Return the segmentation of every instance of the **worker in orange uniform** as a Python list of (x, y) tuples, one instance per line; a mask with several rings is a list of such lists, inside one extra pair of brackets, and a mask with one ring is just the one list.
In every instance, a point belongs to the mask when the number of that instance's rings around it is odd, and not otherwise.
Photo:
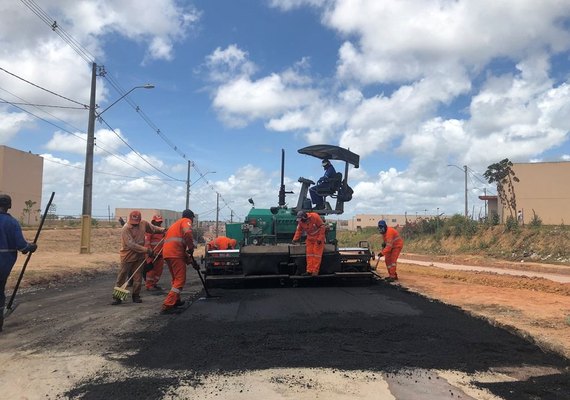
[(162, 305), (162, 314), (176, 313), (175, 308), (185, 304), (180, 298), (180, 293), (184, 286), (186, 281), (186, 268), (188, 264), (192, 264), (194, 268), (198, 270), (199, 266), (193, 258), (194, 244), (192, 226), (193, 220), (195, 215), (191, 210), (187, 209), (182, 212), (182, 218), (175, 222), (168, 230), (165, 237), (163, 247), (163, 255), (171, 274), (172, 280), (171, 288)]
[(207, 243), (207, 249), (208, 251), (215, 250), (220, 250), (235, 249), (237, 242), (236, 240), (225, 236), (218, 236), (218, 237)]
[[(159, 281), (163, 272), (164, 260), (162, 252), (163, 240), (165, 236), (165, 232), (159, 233), (147, 233), (145, 236), (145, 246), (153, 251), (155, 255), (154, 257), (147, 256), (147, 263), (145, 266), (145, 286), (147, 291), (160, 291), (164, 290), (158, 285)], [(155, 226), (161, 227), (163, 220), (162, 216), (157, 214), (152, 217), (151, 224)]]
[(303, 232), (305, 232), (307, 236), (306, 241), (306, 264), (307, 262), (306, 273), (302, 275), (318, 276), (325, 244), (325, 234), (326, 228), (325, 224), (321, 218), (317, 213), (301, 211), (298, 211), (296, 220), (298, 224), (293, 239), (293, 243), (298, 243)]
[(391, 227), (388, 227), (384, 220), (380, 220), (378, 223), (379, 232), (383, 235), (383, 245), (382, 256), (384, 256), (389, 276), (386, 280), (391, 281), (398, 280), (397, 269), (397, 260), (403, 247), (404, 242), (397, 230)]
[[(142, 268), (139, 268), (145, 260), (145, 255), (154, 256), (153, 250), (144, 246), (146, 233), (159, 233), (164, 232), (164, 228), (153, 225), (142, 219), (140, 211), (134, 210), (129, 215), (127, 223), (123, 227), (121, 233), (121, 239), (120, 258), (121, 266), (116, 281), (115, 286), (119, 287), (123, 285), (128, 278), (133, 274), (133, 284), (132, 301), (136, 303), (143, 303), (140, 297), (140, 293), (142, 286)], [(111, 304), (116, 305), (121, 304), (122, 300), (115, 298)]]

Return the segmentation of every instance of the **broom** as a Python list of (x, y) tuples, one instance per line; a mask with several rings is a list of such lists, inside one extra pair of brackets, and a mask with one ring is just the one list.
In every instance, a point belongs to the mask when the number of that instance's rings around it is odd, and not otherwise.
[[(118, 286), (114, 287), (113, 294), (113, 298), (118, 300), (125, 301), (130, 293), (130, 292), (127, 288), (128, 283), (134, 276), (142, 266), (146, 264), (146, 257), (139, 266), (135, 270), (130, 277), (126, 280), (122, 286), (118, 287)], [(154, 256), (153, 263), (157, 260), (162, 251), (162, 249)], [(164, 238), (153, 248), (153, 250), (161, 244)]]

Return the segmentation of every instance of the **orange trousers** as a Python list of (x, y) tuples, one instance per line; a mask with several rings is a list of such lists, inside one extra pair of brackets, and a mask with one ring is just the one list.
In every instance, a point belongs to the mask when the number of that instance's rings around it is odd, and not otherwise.
[(180, 293), (184, 286), (186, 281), (186, 274), (187, 266), (185, 258), (166, 258), (165, 260), (170, 272), (172, 279), (171, 288), (163, 303), (162, 308), (164, 310), (168, 309), (173, 308), (178, 301), (180, 301)]
[(158, 257), (153, 264), (153, 268), (146, 273), (146, 280), (145, 285), (147, 289), (149, 289), (158, 284), (159, 281), (163, 272), (164, 264), (164, 257)]
[(323, 253), (325, 245), (324, 240), (316, 240), (306, 239), (306, 258), (307, 266), (306, 271), (312, 275), (318, 275), (319, 273)]
[(397, 273), (397, 260), (399, 256), (402, 249), (402, 247), (395, 247), (391, 249), (391, 250), (388, 254), (384, 255), (385, 259), (385, 261), (389, 276), (396, 279), (398, 278)]

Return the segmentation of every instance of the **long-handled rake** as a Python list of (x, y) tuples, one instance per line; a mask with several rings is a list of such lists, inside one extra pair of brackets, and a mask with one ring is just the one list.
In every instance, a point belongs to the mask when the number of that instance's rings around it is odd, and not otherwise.
[[(33, 253), (29, 252), (25, 261), (14, 289), (10, 299), (7, 305), (5, 310), (3, 310), (3, 316), (6, 317), (10, 315), (16, 307), (14, 304), (14, 300), (22, 279), (29, 261)], [(43, 215), (42, 216), (40, 223), (33, 241), (34, 244), (37, 243), (38, 239), (46, 218), (48, 212), (56, 192), (52, 192), (51, 196), (47, 204)]]
[[(122, 286), (118, 287), (118, 286), (114, 287), (113, 294), (113, 298), (118, 300), (125, 301), (131, 292), (127, 288), (129, 281), (133, 278), (140, 268), (142, 268), (146, 263), (146, 257), (139, 266), (135, 270), (130, 277), (126, 280)], [(154, 256), (153, 263), (157, 260), (162, 251), (162, 249)], [(152, 249), (156, 249), (164, 239), (164, 238)]]
[[(213, 298), (218, 298), (221, 296), (212, 296), (209, 292), (206, 285), (205, 281), (202, 275), (198, 264), (192, 254), (191, 258), (193, 267), (194, 267), (197, 272), (205, 291), (206, 295), (206, 299)], [(198, 265), (198, 268), (195, 267), (197, 267)]]

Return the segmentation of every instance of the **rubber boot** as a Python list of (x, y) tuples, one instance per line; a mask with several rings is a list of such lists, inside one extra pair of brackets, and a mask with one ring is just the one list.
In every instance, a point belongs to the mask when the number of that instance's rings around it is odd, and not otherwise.
[(388, 268), (388, 272), (389, 276), (388, 280), (393, 281), (398, 280), (398, 278), (396, 270), (396, 266), (390, 266), (392, 267)]

